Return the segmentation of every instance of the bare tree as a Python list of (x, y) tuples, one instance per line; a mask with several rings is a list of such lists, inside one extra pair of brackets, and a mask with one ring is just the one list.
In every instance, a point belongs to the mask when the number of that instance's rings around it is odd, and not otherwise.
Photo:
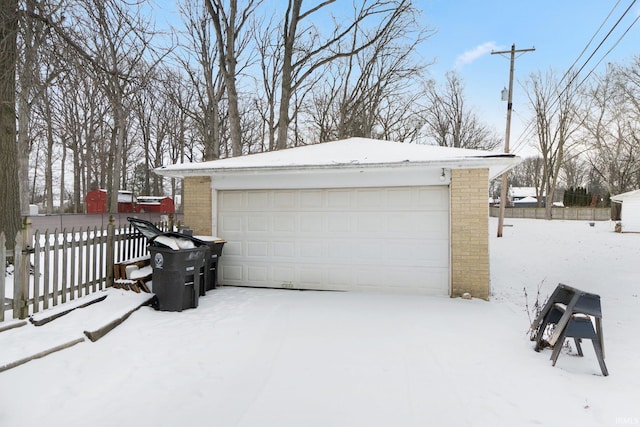
[[(342, 61), (337, 61), (339, 67), (345, 70), (340, 98), (338, 133), (339, 138), (354, 136), (371, 137), (375, 125), (382, 126), (380, 112), (386, 105), (406, 99), (401, 96), (416, 86), (426, 66), (415, 62), (413, 54), (417, 46), (424, 41), (429, 32), (425, 29), (419, 30), (414, 14), (407, 13), (401, 16), (381, 34), (372, 45), (349, 57)], [(350, 50), (357, 49), (358, 37), (354, 34), (351, 41)], [(404, 109), (399, 105), (395, 104), (395, 108)]]
[(277, 88), (280, 81), (282, 69), (283, 44), (278, 39), (280, 32), (279, 28), (271, 21), (261, 29), (263, 22), (255, 20), (253, 29), (254, 41), (259, 56), (260, 72), (260, 82), (258, 86), (262, 92), (259, 96), (254, 99), (255, 108), (262, 117), (264, 131), (260, 141), (263, 145), (267, 140), (267, 151), (275, 150), (276, 144), (277, 116)]
[[(418, 29), (413, 15), (406, 15), (400, 20), (371, 46), (354, 55), (337, 60), (325, 68), (324, 76), (313, 89), (311, 99), (305, 106), (305, 120), (312, 123), (318, 134), (314, 140), (321, 141), (355, 136), (366, 137), (381, 137), (409, 142), (415, 140), (422, 123), (413, 107), (420, 94), (413, 89), (419, 84), (425, 65), (416, 63), (413, 54), (417, 45), (421, 43), (429, 32)], [(358, 43), (358, 37), (354, 34), (350, 44), (352, 48)]]
[[(149, 45), (154, 32), (147, 19), (143, 15), (139, 4), (131, 5), (122, 3), (116, 0), (89, 0), (85, 3), (80, 2), (71, 23), (66, 25), (66, 31), (75, 37), (74, 41), (89, 58), (89, 63), (95, 71), (96, 80), (101, 86), (110, 104), (113, 123), (112, 142), (110, 164), (108, 171), (108, 190), (110, 194), (109, 212), (116, 212), (117, 206), (118, 190), (126, 188), (126, 165), (127, 159), (125, 155), (129, 113), (131, 109), (129, 100), (132, 93), (139, 88), (145, 78), (144, 74), (150, 67), (139, 67), (146, 60), (146, 56), (152, 54)], [(69, 25), (75, 25), (84, 31), (75, 34)]]
[(573, 157), (566, 158), (562, 165), (561, 170), (560, 178), (563, 182), (566, 188), (575, 188), (586, 185), (589, 181), (591, 170), (590, 165), (579, 156), (571, 156)]
[(238, 99), (238, 92), (236, 84), (238, 59), (249, 40), (248, 36), (242, 37), (244, 27), (259, 4), (262, 0), (247, 0), (246, 6), (239, 11), (238, 6), (238, 0), (228, 0), (228, 10), (225, 10), (224, 0), (205, 0), (208, 11), (211, 15), (216, 34), (220, 72), (223, 78), (227, 95), (229, 115), (230, 136), (232, 145), (232, 156), (238, 156), (242, 154), (242, 135), (241, 120)]
[(610, 194), (616, 194), (634, 189), (638, 184), (637, 175), (640, 171), (640, 148), (638, 141), (640, 130), (638, 123), (638, 110), (634, 113), (637, 104), (635, 96), (640, 94), (633, 94), (633, 67), (627, 70), (622, 67), (610, 66), (604, 76), (596, 81), (592, 88), (586, 90), (586, 102), (583, 112), (585, 118), (583, 127), (582, 136), (586, 159), (605, 186)]
[[(414, 10), (409, 0), (366, 0), (359, 4), (354, 4), (353, 18), (335, 26), (327, 37), (323, 37), (320, 31), (312, 24), (305, 25), (315, 14), (331, 5), (336, 0), (326, 0), (304, 11), (302, 9), (303, 0), (289, 0), (286, 11), (282, 28), (283, 51), (278, 130), (276, 149), (287, 148), (289, 124), (294, 116), (290, 112), (291, 102), (296, 91), (312, 76), (324, 66), (340, 58), (346, 58), (357, 54), (368, 47), (373, 45), (401, 20), (407, 14), (413, 14)], [(358, 34), (357, 43), (343, 43), (347, 40), (353, 40), (354, 34)]]
[(451, 71), (446, 74), (446, 80), (441, 86), (432, 81), (428, 82), (424, 91), (425, 98), (423, 110), (425, 131), (428, 138), (434, 143), (441, 146), (450, 147), (492, 150), (500, 144), (501, 140), (494, 131), (481, 123), (476, 113), (467, 105), (464, 93), (464, 83), (455, 71)]
[(546, 196), (545, 213), (545, 219), (551, 219), (551, 211), (554, 194), (558, 181), (558, 177), (566, 154), (574, 141), (574, 133), (581, 127), (579, 109), (580, 100), (576, 89), (570, 85), (561, 87), (553, 72), (549, 71), (544, 77), (540, 73), (532, 75), (526, 86), (528, 96), (534, 115), (534, 123), (538, 141), (538, 148), (543, 159), (542, 189), (538, 189), (538, 201), (542, 200), (542, 196)]
[(516, 187), (533, 187), (540, 188), (541, 186), (542, 169), (543, 159), (539, 156), (526, 158), (509, 172), (509, 185)]
[[(181, 38), (186, 41), (181, 45), (181, 49), (176, 51), (175, 57), (185, 70), (197, 97), (197, 104), (177, 102), (182, 108), (186, 108), (185, 113), (198, 124), (201, 131), (204, 148), (204, 160), (214, 160), (221, 157), (221, 142), (225, 140), (226, 118), (224, 114), (225, 109), (222, 105), (225, 88), (224, 81), (218, 70), (220, 62), (218, 58), (218, 48), (211, 30), (212, 24), (211, 14), (194, 0), (183, 0), (180, 8), (186, 30), (186, 37)], [(182, 94), (184, 87), (177, 88)]]

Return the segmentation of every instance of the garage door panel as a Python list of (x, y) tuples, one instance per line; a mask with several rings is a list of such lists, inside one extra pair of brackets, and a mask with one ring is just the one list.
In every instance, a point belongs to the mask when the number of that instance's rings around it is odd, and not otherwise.
[(327, 190), (327, 204), (329, 209), (341, 208), (342, 209), (347, 209), (352, 207), (353, 192), (350, 190)]
[(291, 284), (295, 281), (295, 268), (291, 266), (286, 266), (274, 265), (272, 269), (273, 277), (273, 281), (278, 284), (286, 286), (286, 285)]
[(354, 228), (353, 227), (352, 215), (342, 212), (344, 213), (327, 213), (327, 233), (347, 233)]
[(273, 257), (278, 258), (290, 259), (294, 257), (296, 252), (296, 243), (289, 241), (272, 241), (272, 253)]
[(218, 202), (221, 208), (222, 208), (226, 211), (243, 210), (244, 192), (221, 192), (219, 195)]
[(306, 241), (299, 242), (299, 256), (304, 259), (307, 258), (312, 258), (321, 261), (323, 257), (323, 242), (319, 241), (310, 240)]
[(320, 266), (308, 266), (300, 268), (300, 284), (304, 287), (308, 287), (312, 285), (319, 288), (317, 289), (322, 289), (322, 284), (325, 282), (324, 277), (325, 269)]
[(247, 256), (254, 258), (256, 257), (261, 258), (267, 258), (269, 255), (269, 242), (265, 241), (252, 241), (247, 243)]
[(221, 265), (221, 270), (219, 274), (219, 279), (223, 282), (231, 283), (237, 285), (243, 282), (244, 277), (243, 272), (243, 266), (232, 262), (227, 262), (223, 265)]
[(298, 193), (294, 191), (280, 191), (273, 194), (273, 209), (278, 211), (289, 210), (293, 209), (296, 205), (296, 201)]
[(323, 190), (300, 190), (300, 208), (305, 209), (323, 209)]
[(341, 290), (364, 289), (410, 290), (414, 292), (447, 294), (449, 285), (449, 250), (448, 187), (420, 187), (357, 189), (228, 191), (218, 191), (218, 235), (228, 240), (220, 264), (220, 282), (227, 285), (259, 286)]
[(276, 233), (294, 233), (296, 230), (297, 217), (295, 214), (291, 214), (285, 213), (286, 214), (273, 215), (273, 231)]
[(269, 282), (269, 267), (265, 265), (248, 265), (247, 268), (247, 277), (248, 281), (253, 282), (262, 283), (265, 287)]
[(445, 238), (449, 236), (448, 228), (442, 226), (442, 216), (447, 215), (447, 212), (399, 212), (388, 216), (388, 225), (386, 228), (387, 231), (396, 235), (399, 233), (420, 238), (434, 238), (438, 236)]
[(219, 227), (219, 232), (222, 234), (227, 235), (234, 232), (238, 233), (243, 231), (243, 217), (238, 214), (230, 213), (220, 218)]
[(229, 240), (224, 246), (224, 252), (225, 256), (228, 256), (232, 258), (237, 257), (241, 257), (244, 255), (242, 249), (243, 245), (242, 241), (238, 240)]

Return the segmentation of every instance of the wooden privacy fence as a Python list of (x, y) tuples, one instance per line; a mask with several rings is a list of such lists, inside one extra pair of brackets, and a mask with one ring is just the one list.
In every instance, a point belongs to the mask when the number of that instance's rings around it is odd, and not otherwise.
[[(7, 254), (5, 235), (0, 233), (0, 260), (5, 260), (13, 255), (13, 265), (7, 270), (7, 262), (0, 262), (0, 322), (4, 321), (8, 312), (12, 312), (11, 317), (15, 319), (24, 319), (30, 315), (57, 305), (104, 289), (113, 285), (114, 264), (132, 258), (143, 256), (147, 251), (147, 239), (130, 225), (125, 227), (116, 227), (112, 217), (106, 229), (96, 227), (83, 229), (75, 229), (49, 232), (33, 231), (30, 220), (26, 217), (21, 232), (16, 236), (14, 253)], [(174, 228), (171, 220), (168, 224), (160, 224), (159, 227), (164, 230)]]

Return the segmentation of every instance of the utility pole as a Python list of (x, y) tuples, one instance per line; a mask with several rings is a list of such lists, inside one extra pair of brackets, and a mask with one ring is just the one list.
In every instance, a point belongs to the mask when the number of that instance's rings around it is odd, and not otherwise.
[[(514, 72), (515, 54), (535, 51), (535, 48), (532, 48), (516, 50), (515, 45), (513, 43), (510, 51), (492, 51), (491, 54), (500, 54), (502, 55), (510, 53), (510, 71), (508, 95), (507, 113), (505, 137), (505, 143), (504, 152), (509, 153), (510, 132), (511, 124), (512, 103), (513, 91), (513, 82)], [(505, 171), (502, 175), (501, 193), (500, 197), (499, 218), (498, 224), (497, 237), (502, 237), (507, 194), (508, 176), (508, 171)]]

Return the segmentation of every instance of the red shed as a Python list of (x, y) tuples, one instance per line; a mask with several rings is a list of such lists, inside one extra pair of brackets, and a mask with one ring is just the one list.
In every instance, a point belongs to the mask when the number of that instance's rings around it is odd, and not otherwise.
[[(90, 214), (95, 213), (107, 213), (108, 197), (107, 191), (103, 189), (97, 189), (88, 192), (85, 199), (86, 213)], [(131, 213), (135, 212), (135, 207), (136, 199), (131, 191), (120, 190), (118, 196), (118, 207), (117, 211), (120, 213)]]
[(136, 211), (141, 213), (145, 212), (162, 213), (166, 214), (169, 213), (175, 213), (175, 207), (173, 199), (167, 196), (138, 196), (137, 201)]

